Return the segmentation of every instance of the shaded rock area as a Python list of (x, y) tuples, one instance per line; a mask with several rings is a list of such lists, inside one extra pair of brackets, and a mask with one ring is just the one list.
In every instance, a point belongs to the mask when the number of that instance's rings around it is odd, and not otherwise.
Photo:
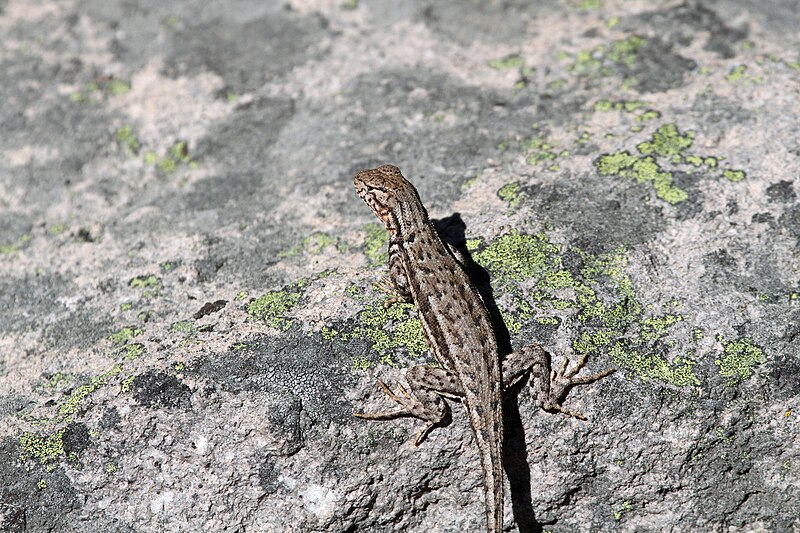
[(457, 401), (450, 422), (413, 447), (419, 420), (363, 421), (351, 413), (392, 408), (375, 379), (396, 386), (408, 366), (432, 363), (414, 307), (386, 302), (380, 283), (387, 270), (387, 233), (353, 191), (352, 177), (361, 169), (393, 162), (415, 184), (444, 238), (467, 254), (474, 276), (498, 318), (498, 336), (506, 350), (539, 342), (560, 362), (588, 356), (587, 373), (615, 366), (616, 374), (570, 393), (566, 405), (588, 421), (540, 412), (525, 385), (505, 402), (506, 531), (792, 531), (800, 529), (800, 64), (800, 5), (797, 1), (687, 0), (436, 1), (161, 2), (0, 0), (0, 468), (0, 531), (481, 531), (485, 528), (480, 466), (471, 430)]

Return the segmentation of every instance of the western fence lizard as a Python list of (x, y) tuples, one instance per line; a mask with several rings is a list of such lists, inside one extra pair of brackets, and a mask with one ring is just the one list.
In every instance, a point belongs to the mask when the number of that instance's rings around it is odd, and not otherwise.
[(406, 416), (419, 418), (427, 422), (416, 436), (415, 445), (420, 445), (429, 431), (447, 419), (450, 410), (444, 398), (459, 399), (464, 404), (478, 445), (483, 476), (488, 532), (502, 531), (504, 489), (502, 471), (503, 416), (502, 399), (504, 389), (514, 386), (530, 372), (535, 404), (548, 412), (558, 412), (584, 418), (563, 408), (561, 403), (570, 387), (593, 382), (611, 373), (613, 368), (590, 376), (575, 377), (585, 362), (585, 357), (569, 372), (566, 358), (559, 372), (551, 372), (549, 355), (541, 346), (532, 345), (512, 353), (501, 361), (494, 331), (486, 305), (458, 257), (440, 238), (433, 226), (414, 186), (404, 178), (396, 166), (384, 165), (375, 169), (360, 171), (353, 182), (359, 195), (385, 225), (389, 233), (389, 281), (396, 296), (390, 299), (387, 305), (397, 301), (413, 302), (416, 306), (427, 342), (440, 367), (417, 366), (408, 368), (406, 376), (411, 392), (400, 386), (397, 394), (379, 380), (379, 384), (390, 398), (401, 406), (398, 410), (376, 413), (359, 413), (354, 415), (364, 419), (383, 420)]

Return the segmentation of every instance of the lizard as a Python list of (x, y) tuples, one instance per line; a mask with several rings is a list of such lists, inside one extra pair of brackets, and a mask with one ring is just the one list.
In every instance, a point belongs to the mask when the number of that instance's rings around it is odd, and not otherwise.
[(434, 228), (416, 189), (395, 165), (384, 165), (377, 168), (358, 172), (353, 182), (357, 193), (384, 224), (389, 234), (389, 266), (388, 287), (394, 295), (385, 305), (401, 302), (413, 303), (417, 309), (426, 341), (440, 367), (416, 366), (407, 369), (406, 378), (410, 391), (399, 384), (395, 393), (380, 379), (377, 383), (391, 399), (399, 405), (399, 409), (374, 413), (353, 413), (357, 417), (370, 420), (386, 420), (402, 417), (414, 417), (426, 421), (413, 440), (418, 447), (432, 429), (445, 423), (450, 415), (447, 399), (460, 400), (464, 406), (478, 447), (483, 478), (487, 531), (493, 533), (502, 531), (504, 486), (502, 461), (503, 427), (502, 402), (504, 391), (513, 387), (530, 373), (534, 404), (547, 412), (560, 413), (585, 419), (582, 415), (570, 411), (561, 405), (570, 387), (591, 383), (612, 373), (613, 368), (592, 375), (576, 377), (586, 361), (585, 355), (570, 371), (567, 357), (558, 372), (551, 371), (550, 356), (540, 345), (534, 344), (516, 351), (501, 359), (489, 311), (480, 293), (469, 276), (459, 255), (443, 242)]

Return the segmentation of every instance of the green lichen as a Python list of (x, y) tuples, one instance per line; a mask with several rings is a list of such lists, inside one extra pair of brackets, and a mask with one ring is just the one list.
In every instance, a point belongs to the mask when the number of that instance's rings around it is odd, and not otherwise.
[(518, 55), (514, 54), (515, 55), (510, 55), (503, 58), (493, 60), (488, 63), (490, 67), (498, 70), (509, 69), (513, 69), (522, 67), (524, 63), (522, 58)]
[(375, 223), (371, 223), (362, 227), (366, 234), (364, 241), (365, 248), (364, 252), (372, 265), (385, 264), (388, 260), (388, 233), (383, 225)]
[(497, 192), (499, 198), (508, 203), (509, 207), (516, 207), (519, 203), (522, 197), (519, 184), (515, 183), (509, 183), (500, 188)]
[(280, 258), (297, 256), (305, 251), (312, 255), (320, 255), (326, 246), (337, 245), (339, 240), (323, 232), (316, 232), (311, 235), (301, 240), (302, 241), (290, 248), (279, 252), (278, 257)]
[(119, 346), (123, 345), (127, 343), (135, 337), (141, 334), (143, 332), (140, 328), (133, 326), (127, 326), (129, 327), (124, 327), (118, 331), (108, 336), (109, 340), (115, 345)]
[(633, 509), (633, 506), (630, 501), (625, 500), (618, 508), (613, 511), (614, 518), (618, 521), (622, 519), (623, 515)]
[(132, 343), (134, 344), (129, 344), (124, 347), (125, 359), (134, 359), (139, 357), (145, 353), (145, 349), (143, 343)]
[(259, 297), (251, 301), (246, 308), (248, 314), (255, 318), (263, 320), (271, 327), (283, 331), (287, 330), (293, 322), (288, 316), (290, 312), (300, 300), (301, 294), (298, 286), (296, 285), (287, 289), (274, 291), (270, 291)]
[(662, 157), (670, 158), (675, 162), (680, 162), (682, 153), (692, 145), (695, 135), (691, 130), (682, 135), (675, 124), (665, 124), (658, 128), (650, 140), (641, 143), (636, 147), (642, 155), (654, 155)]
[(32, 237), (27, 234), (22, 234), (14, 243), (8, 244), (0, 244), (0, 254), (7, 255), (11, 254), (20, 250), (24, 244), (30, 241)]
[(409, 304), (395, 304), (386, 309), (381, 302), (374, 302), (358, 314), (359, 325), (348, 336), (353, 337), (364, 338), (371, 341), (374, 349), (379, 355), (384, 356), (399, 348), (403, 348), (411, 357), (417, 357), (427, 352), (427, 346), (419, 319), (411, 317), (409, 313), (414, 307)]
[(57, 236), (63, 233), (66, 229), (67, 225), (62, 223), (58, 223), (53, 225), (48, 228), (48, 233), (53, 236)]
[(116, 79), (113, 79), (108, 82), (107, 87), (108, 92), (113, 95), (120, 95), (129, 92), (131, 88), (130, 84), (124, 81)]
[(602, 176), (620, 176), (634, 179), (640, 183), (651, 183), (657, 197), (673, 205), (680, 203), (688, 198), (686, 191), (672, 185), (673, 178), (672, 174), (661, 169), (655, 159), (649, 156), (642, 158), (634, 156), (626, 151), (603, 155), (597, 162), (598, 173)]
[(645, 122), (657, 119), (661, 117), (661, 112), (654, 110), (647, 110), (635, 118), (639, 122)]
[(622, 100), (613, 102), (609, 100), (600, 100), (594, 105), (594, 110), (600, 112), (605, 112), (614, 110), (619, 111), (632, 112), (637, 110), (646, 106), (645, 102), (638, 100)]
[(350, 358), (350, 366), (351, 370), (356, 371), (366, 371), (375, 366), (375, 363), (371, 361), (367, 358), (363, 356), (354, 356)]
[(526, 151), (526, 161), (531, 165), (536, 165), (543, 162), (547, 162), (555, 159), (559, 156), (554, 150), (553, 145), (547, 142), (544, 136), (539, 136), (525, 140), (522, 144)]
[(577, 4), (578, 9), (585, 10), (597, 10), (602, 8), (602, 0), (582, 0)]
[(645, 340), (656, 340), (661, 338), (666, 334), (669, 327), (674, 324), (683, 320), (683, 317), (679, 315), (665, 314), (665, 315), (648, 318), (642, 321), (642, 326), (641, 337)]
[(719, 367), (719, 373), (724, 377), (732, 384), (751, 376), (755, 366), (764, 363), (766, 359), (761, 348), (752, 343), (752, 339), (744, 338), (724, 343), (724, 355), (720, 358), (715, 360), (715, 364)]
[(639, 52), (646, 42), (642, 37), (631, 35), (624, 39), (618, 40), (606, 45), (600, 45), (588, 50), (579, 51), (576, 55), (573, 63), (570, 67), (574, 72), (604, 77), (609, 76), (621, 68), (629, 69), (635, 66)]
[(130, 280), (129, 285), (132, 288), (142, 290), (141, 294), (143, 298), (150, 298), (158, 295), (163, 287), (161, 279), (154, 275), (142, 275)]
[(93, 393), (101, 387), (106, 384), (109, 378), (113, 377), (121, 372), (121, 367), (118, 364), (108, 371), (100, 375), (93, 378), (90, 382), (75, 389), (70, 397), (59, 406), (59, 412), (62, 417), (70, 417), (78, 412), (82, 403), (89, 395)]
[(738, 65), (731, 69), (726, 77), (727, 80), (731, 82), (737, 82), (743, 79), (747, 70), (747, 65)]
[(30, 432), (23, 433), (19, 440), (23, 453), (21, 458), (24, 462), (29, 458), (37, 459), (43, 465), (55, 460), (64, 453), (63, 436), (66, 430), (61, 429), (47, 435), (42, 435)]
[(195, 330), (195, 326), (194, 321), (190, 320), (183, 320), (171, 324), (170, 328), (170, 332), (180, 334), (186, 336), (191, 335)]
[(140, 142), (134, 133), (131, 124), (126, 124), (116, 131), (115, 136), (117, 143), (131, 155), (135, 155), (139, 153), (141, 147)]
[(131, 375), (122, 380), (120, 384), (120, 389), (122, 393), (126, 393), (131, 391), (132, 384), (136, 376), (135, 375)]
[(502, 285), (525, 280), (552, 268), (556, 259), (554, 255), (558, 252), (559, 248), (551, 243), (544, 234), (532, 235), (527, 235), (516, 233), (510, 233), (500, 237), (485, 248), (473, 255), (473, 259), (489, 270), (493, 275), (493, 279)]
[[(662, 124), (649, 139), (637, 145), (637, 149), (643, 157), (633, 155), (626, 150), (602, 156), (596, 163), (599, 174), (603, 176), (621, 176), (635, 179), (640, 183), (651, 183), (657, 197), (674, 205), (686, 200), (689, 195), (682, 189), (673, 185), (673, 173), (663, 168), (663, 164), (680, 165), (690, 165), (696, 168), (705, 165), (709, 171), (717, 168), (718, 162), (716, 157), (686, 153), (693, 143), (695, 135), (691, 130), (681, 133), (676, 124)], [(727, 169), (721, 174), (732, 182), (739, 181), (745, 177), (744, 171)], [(644, 118), (646, 113), (638, 118)]]
[(163, 157), (159, 157), (155, 152), (147, 152), (144, 159), (146, 164), (154, 166), (164, 174), (170, 174), (174, 172), (181, 166), (188, 166), (193, 169), (198, 165), (191, 157), (188, 145), (185, 141), (176, 141), (167, 151)]
[[(473, 259), (490, 272), (498, 294), (499, 310), (510, 333), (515, 334), (531, 321), (573, 332), (572, 348), (575, 354), (609, 358), (644, 380), (657, 380), (679, 386), (697, 385), (701, 383), (694, 372), (694, 361), (684, 356), (668, 357), (664, 355), (673, 341), (669, 336), (674, 325), (684, 319), (675, 312), (648, 316), (637, 296), (630, 278), (624, 271), (625, 257), (622, 251), (595, 256), (576, 248), (564, 250), (550, 242), (544, 234), (530, 235), (512, 233), (500, 237), (472, 253)], [(564, 268), (562, 261), (565, 252), (580, 259), (581, 268), (575, 271)]]
[(45, 387), (50, 389), (59, 388), (68, 384), (74, 379), (74, 376), (57, 372), (48, 379), (45, 383)]
[(743, 180), (746, 176), (745, 172), (741, 170), (727, 169), (723, 170), (724, 177), (732, 182), (738, 182)]

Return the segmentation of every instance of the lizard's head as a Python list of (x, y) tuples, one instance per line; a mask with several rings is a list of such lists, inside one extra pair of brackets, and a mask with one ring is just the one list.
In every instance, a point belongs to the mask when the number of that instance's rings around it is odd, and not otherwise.
[(419, 198), (416, 189), (402, 175), (398, 167), (391, 165), (384, 165), (374, 169), (360, 171), (355, 177), (354, 184), (358, 194), (372, 210), (388, 227), (390, 223), (390, 213), (394, 211), (398, 204), (408, 198)]

